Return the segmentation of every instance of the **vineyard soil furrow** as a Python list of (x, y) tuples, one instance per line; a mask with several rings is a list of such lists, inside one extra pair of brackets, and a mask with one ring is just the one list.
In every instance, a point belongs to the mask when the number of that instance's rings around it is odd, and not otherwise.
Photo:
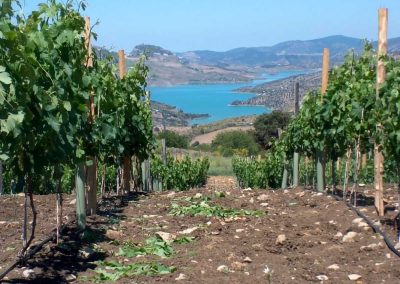
[[(387, 248), (382, 239), (360, 220), (345, 204), (325, 195), (301, 189), (269, 191), (263, 190), (239, 190), (233, 177), (211, 177), (204, 188), (175, 193), (169, 192), (146, 195), (133, 194), (128, 197), (105, 199), (100, 207), (100, 214), (88, 220), (89, 231), (83, 237), (68, 231), (59, 245), (51, 244), (29, 261), (24, 268), (18, 268), (8, 275), (9, 282), (15, 283), (26, 282), (22, 272), (32, 268), (31, 283), (63, 283), (75, 275), (77, 284), (100, 278), (94, 270), (105, 269), (104, 263), (112, 261), (125, 265), (133, 263), (156, 263), (175, 268), (173, 272), (165, 275), (120, 277), (115, 283), (268, 283), (269, 279), (274, 283), (303, 283), (318, 282), (323, 278), (325, 283), (355, 283), (349, 279), (349, 275), (356, 274), (361, 276), (357, 283), (398, 283), (400, 273), (398, 269), (399, 259)], [(8, 198), (2, 197), (0, 208), (7, 208), (0, 216), (7, 216), (9, 221), (0, 232), (1, 247), (0, 262), (3, 268), (13, 260), (20, 246), (18, 226), (13, 225), (12, 220), (18, 220), (20, 212), (12, 210), (22, 204), (22, 197)], [(213, 207), (232, 209), (228, 215), (223, 217), (187, 216), (173, 216), (169, 214), (172, 203), (181, 206), (204, 204), (206, 208)], [(36, 196), (39, 214), (40, 238), (56, 224), (51, 217), (55, 206), (49, 200), (52, 196)], [(148, 239), (158, 234), (176, 239), (169, 243), (173, 253), (164, 259), (146, 244)], [(375, 218), (373, 203), (367, 198), (365, 204), (360, 204), (359, 209), (371, 218)], [(128, 244), (140, 252), (138, 256), (121, 255), (121, 247), (124, 252)], [(394, 241), (395, 231), (388, 225), (382, 224), (382, 228)], [(388, 188), (388, 202), (394, 202), (395, 190)], [(74, 209), (71, 204), (72, 197), (67, 197), (66, 214)], [(187, 243), (183, 236), (192, 237)], [(363, 189), (368, 194), (371, 189)], [(261, 212), (253, 216), (251, 212)], [(242, 215), (238, 212), (248, 212)]]

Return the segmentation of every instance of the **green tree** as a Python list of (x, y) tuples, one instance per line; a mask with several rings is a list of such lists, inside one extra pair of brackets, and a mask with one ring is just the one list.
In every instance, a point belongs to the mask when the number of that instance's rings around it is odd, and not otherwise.
[(234, 131), (224, 132), (218, 134), (212, 143), (212, 147), (215, 151), (219, 151), (223, 156), (231, 156), (235, 154), (244, 156), (251, 155), (256, 155), (260, 150), (258, 145), (255, 140), (253, 135), (249, 132), (240, 131), (239, 129)]
[(178, 148), (187, 149), (189, 145), (189, 139), (185, 136), (169, 130), (165, 130), (158, 135), (158, 139), (165, 139), (166, 141), (166, 146), (169, 147)]
[(285, 112), (279, 111), (274, 111), (271, 113), (262, 115), (258, 117), (254, 123), (255, 130), (254, 134), (256, 141), (259, 145), (265, 149), (269, 149), (273, 139), (278, 138), (278, 128), (285, 129), (289, 123), (290, 118), (290, 114)]

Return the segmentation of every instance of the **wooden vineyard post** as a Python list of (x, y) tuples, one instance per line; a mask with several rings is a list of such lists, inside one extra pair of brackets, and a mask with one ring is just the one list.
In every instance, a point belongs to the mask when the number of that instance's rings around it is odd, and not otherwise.
[[(129, 155), (125, 155), (123, 158), (122, 180), (123, 187), (123, 191), (128, 192), (130, 191), (131, 169), (131, 158)], [(121, 81), (125, 76), (126, 72), (126, 66), (125, 55), (124, 50), (120, 50), (118, 53), (119, 59), (119, 73)]]
[[(163, 139), (161, 141), (161, 154), (163, 165), (166, 166), (167, 164), (167, 156), (166, 141), (167, 140)], [(158, 190), (163, 191), (163, 180), (158, 180)]]
[[(293, 156), (293, 187), (298, 187), (299, 183), (299, 153), (297, 152), (295, 152)], [(299, 111), (299, 82), (296, 82), (294, 86), (295, 104), (295, 115), (297, 115)]]
[[(323, 149), (317, 149), (316, 157), (317, 177), (317, 191), (322, 192), (324, 191), (325, 187), (325, 170), (324, 153)], [(326, 92), (328, 84), (329, 74), (329, 50), (328, 48), (324, 48), (323, 55), (322, 77), (321, 92), (321, 100)]]
[[(87, 204), (86, 210), (88, 215), (92, 215), (96, 214), (97, 206), (97, 174), (96, 157), (89, 157), (88, 159), (90, 162), (92, 164), (86, 167), (86, 183), (86, 206)], [(87, 50), (86, 68), (92, 68), (93, 66), (92, 48), (90, 30), (90, 18), (85, 16), (85, 42)], [(90, 117), (90, 123), (93, 123), (95, 118), (95, 113), (94, 98), (93, 93), (89, 96)]]
[[(379, 100), (379, 89), (384, 82), (386, 77), (385, 70), (384, 62), (380, 57), (387, 54), (387, 36), (388, 14), (388, 8), (380, 8), (379, 11), (379, 21), (378, 44), (378, 55), (377, 72), (376, 99)], [(384, 205), (383, 196), (384, 192), (383, 185), (383, 177), (384, 169), (383, 167), (384, 159), (381, 147), (376, 141), (374, 144), (374, 175), (375, 197), (375, 205), (377, 212), (378, 216), (384, 216)], [(377, 131), (381, 131), (381, 126), (379, 123), (376, 125)]]

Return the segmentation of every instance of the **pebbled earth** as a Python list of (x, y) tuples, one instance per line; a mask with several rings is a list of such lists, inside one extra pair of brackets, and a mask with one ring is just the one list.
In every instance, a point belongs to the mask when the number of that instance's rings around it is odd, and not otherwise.
[[(400, 259), (387, 248), (383, 240), (368, 227), (342, 202), (337, 201), (332, 197), (299, 188), (288, 190), (239, 190), (233, 177), (212, 177), (205, 188), (176, 193), (133, 194), (122, 199), (117, 197), (106, 198), (99, 207), (99, 215), (89, 219), (88, 223), (91, 233), (84, 236), (75, 232), (72, 225), (67, 228), (60, 244), (51, 243), (27, 263), (10, 273), (4, 283), (87, 283), (94, 280), (97, 260), (115, 261), (127, 264), (138, 262), (156, 262), (176, 267), (176, 271), (170, 274), (158, 276), (141, 276), (119, 279), (117, 283), (299, 283), (400, 283)], [(20, 247), (23, 197), (0, 197), (0, 272), (15, 259)], [(259, 217), (216, 218), (200, 217), (175, 217), (169, 215), (171, 202), (178, 202), (183, 197), (192, 197), (200, 194), (212, 198), (210, 202), (229, 208), (264, 211), (267, 215)], [(185, 234), (196, 238), (189, 244), (172, 244), (175, 253), (170, 257), (145, 256), (131, 258), (116, 256), (121, 243), (129, 241), (139, 245), (159, 231), (175, 234), (188, 229), (193, 232)], [(48, 235), (54, 226), (55, 196), (35, 196), (39, 214), (37, 241)], [(394, 242), (395, 232), (390, 223), (390, 218), (379, 220), (375, 217), (373, 205), (370, 198), (364, 198), (359, 209), (377, 222)], [(70, 203), (74, 196), (66, 196), (64, 213), (69, 219), (73, 219), (74, 205)], [(388, 204), (397, 199), (394, 189), (389, 188), (387, 192)], [(27, 279), (22, 273), (29, 269), (33, 270)], [(225, 197), (215, 196), (215, 191), (225, 192)], [(370, 189), (364, 189), (365, 193), (371, 194)]]

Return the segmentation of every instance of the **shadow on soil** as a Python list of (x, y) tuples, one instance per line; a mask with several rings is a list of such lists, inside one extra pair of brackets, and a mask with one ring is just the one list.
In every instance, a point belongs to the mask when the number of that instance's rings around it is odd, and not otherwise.
[(102, 202), (99, 204), (97, 216), (87, 218), (87, 229), (83, 232), (79, 232), (72, 226), (65, 229), (58, 245), (54, 242), (47, 245), (24, 265), (19, 267), (20, 270), (24, 269), (32, 269), (36, 271), (40, 270), (41, 272), (30, 279), (16, 278), (8, 280), (4, 280), (0, 283), (68, 283), (72, 281), (67, 281), (67, 277), (72, 277), (89, 269), (95, 269), (97, 265), (92, 262), (104, 260), (107, 256), (107, 253), (96, 250), (93, 245), (97, 243), (113, 240), (106, 236), (106, 232), (109, 227), (117, 224), (127, 217), (122, 214), (124, 208), (131, 202), (138, 201), (141, 196), (146, 194), (140, 193), (132, 193), (122, 197), (113, 197), (103, 198)]

